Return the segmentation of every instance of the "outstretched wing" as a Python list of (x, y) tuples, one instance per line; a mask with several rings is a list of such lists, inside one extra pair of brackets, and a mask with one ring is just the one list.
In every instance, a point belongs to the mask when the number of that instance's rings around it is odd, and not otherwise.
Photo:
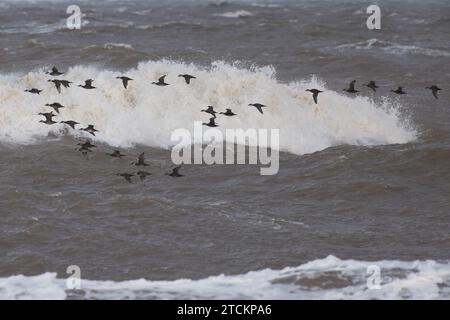
[(85, 81), (85, 85), (88, 86), (92, 86), (92, 82), (95, 81), (93, 79), (89, 79)]
[(122, 78), (122, 82), (125, 89), (126, 89), (128, 85), (128, 81), (130, 81), (126, 78)]
[(255, 106), (261, 114), (263, 114), (262, 105), (256, 104)]
[(163, 75), (165, 76), (161, 76), (158, 80), (159, 83), (164, 83), (165, 81), (165, 79), (167, 75)]
[(432, 90), (432, 93), (435, 98), (438, 99), (437, 92), (438, 94), (438, 90), (434, 89), (436, 90)]
[(349, 88), (350, 89), (348, 90), (353, 91), (355, 90), (355, 86), (356, 80), (354, 80), (350, 83)]
[(183, 75), (184, 78), (187, 84), (190, 84), (191, 79), (196, 79), (196, 77), (189, 75)]
[(314, 102), (317, 104), (318, 102), (318, 95), (319, 93), (318, 92), (314, 92), (313, 95)]
[(55, 85), (57, 91), (58, 89), (58, 93), (61, 93), (61, 82), (57, 81), (56, 81), (52, 83), (56, 84)]

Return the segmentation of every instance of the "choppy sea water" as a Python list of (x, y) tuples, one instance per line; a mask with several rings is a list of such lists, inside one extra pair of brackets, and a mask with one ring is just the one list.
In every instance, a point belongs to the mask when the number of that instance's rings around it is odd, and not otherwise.
[[(449, 200), (450, 121), (448, 83), (450, 72), (449, 4), (444, 1), (382, 1), (382, 30), (370, 31), (365, 27), (367, 3), (356, 1), (101, 1), (79, 2), (85, 21), (80, 31), (66, 29), (68, 1), (5, 1), (0, 4), (0, 205), (0, 298), (135, 298), (150, 299), (181, 298), (368, 299), (449, 298), (450, 273)], [(192, 129), (194, 121), (207, 121), (209, 117), (199, 111), (211, 104), (221, 111), (228, 107), (239, 115), (230, 119), (218, 118), (219, 130), (237, 128), (280, 129), (280, 172), (273, 176), (260, 176), (258, 165), (187, 165), (182, 168), (183, 177), (175, 180), (165, 175), (173, 166), (170, 158), (171, 132), (178, 128)], [(84, 125), (92, 123), (101, 131), (95, 136), (56, 124), (47, 127), (36, 113), (49, 111), (45, 103), (59, 102), (66, 106), (55, 118), (59, 121), (73, 119)], [(152, 175), (143, 184), (136, 178), (131, 185), (115, 174), (135, 170), (130, 164), (144, 150)], [(56, 64), (74, 84), (59, 95), (44, 72)], [(82, 291), (66, 291), (66, 267), (73, 264), (81, 267)], [(380, 267), (381, 289), (371, 290), (367, 287), (369, 265)], [(74, 150), (78, 142), (90, 138), (99, 147), (86, 158)], [(316, 106), (305, 89), (313, 87), (325, 90)], [(358, 95), (349, 95), (342, 91), (352, 79), (357, 80)], [(263, 116), (247, 106), (251, 101), (268, 104)], [(435, 83), (443, 89), (437, 101), (424, 87)], [(134, 79), (126, 91), (115, 77), (123, 73)], [(198, 76), (189, 87), (176, 75), (186, 72)], [(92, 77), (97, 90), (84, 90), (75, 86)], [(150, 84), (165, 73), (170, 86), (162, 88)], [(376, 94), (361, 84), (374, 79), (381, 86)], [(128, 157), (114, 160), (105, 155), (116, 148)], [(402, 84), (409, 94), (399, 97), (389, 92)], [(44, 90), (39, 96), (23, 92), (32, 86)]]

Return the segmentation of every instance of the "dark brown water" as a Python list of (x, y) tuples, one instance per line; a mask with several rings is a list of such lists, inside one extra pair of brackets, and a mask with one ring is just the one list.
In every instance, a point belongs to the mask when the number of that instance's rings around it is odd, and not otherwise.
[[(67, 1), (30, 3), (17, 0), (0, 3), (0, 298), (208, 298), (449, 298), (450, 281), (450, 175), (449, 84), (450, 68), (450, 4), (445, 1), (378, 1), (382, 9), (382, 30), (370, 31), (365, 28), (367, 1), (252, 1), (208, 2), (99, 1), (79, 2), (86, 24), (79, 30), (68, 30), (65, 25)], [(194, 122), (209, 119), (199, 111), (209, 104), (220, 110), (230, 106), (238, 115), (235, 119), (217, 118), (221, 128), (280, 129), (280, 170), (276, 176), (261, 176), (258, 165), (184, 165), (181, 172), (186, 176), (176, 180), (164, 174), (172, 169), (170, 133), (179, 127), (191, 130)], [(61, 125), (45, 126), (37, 114), (48, 110), (44, 104), (59, 101), (67, 107), (55, 118), (59, 121), (73, 119), (84, 125), (95, 124), (100, 131), (92, 141), (99, 146), (86, 158), (74, 150), (78, 142), (92, 137), (79, 131), (68, 130)], [(130, 164), (143, 150), (150, 165), (146, 170), (153, 174), (142, 184), (136, 177), (131, 185), (115, 174), (136, 171)], [(43, 71), (56, 64), (74, 84), (58, 94)], [(83, 292), (65, 291), (66, 268), (70, 265), (80, 266)], [(374, 264), (381, 268), (382, 290), (369, 290), (366, 285), (367, 267)], [(314, 86), (325, 90), (316, 106), (304, 90)], [(265, 101), (269, 106), (263, 116), (247, 107), (248, 102)], [(341, 91), (352, 79), (357, 79), (358, 96), (346, 95)], [(87, 91), (75, 86), (92, 77), (98, 90)], [(163, 89), (149, 84), (165, 73), (170, 86)], [(424, 87), (435, 83), (443, 89), (437, 101)], [(123, 73), (134, 79), (126, 91), (115, 77)], [(186, 87), (178, 73), (194, 73), (198, 79)], [(375, 95), (361, 84), (375, 79), (381, 87)], [(409, 94), (398, 98), (388, 91), (402, 85)], [(105, 155), (116, 148), (128, 156), (115, 160)], [(22, 91), (33, 86), (44, 90), (39, 97)]]

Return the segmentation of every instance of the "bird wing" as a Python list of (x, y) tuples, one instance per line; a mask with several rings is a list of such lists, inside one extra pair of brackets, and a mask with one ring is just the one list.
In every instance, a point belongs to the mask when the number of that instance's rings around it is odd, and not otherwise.
[(54, 83), (56, 88), (59, 94), (60, 92), (61, 94), (61, 82), (59, 81), (55, 81)]
[(438, 90), (432, 90), (432, 93), (435, 98), (438, 99), (438, 98), (437, 94)]
[(179, 169), (182, 167), (180, 166), (173, 168), (172, 173), (175, 174), (179, 174)]
[(263, 113), (262, 106), (258, 104), (256, 105), (255, 106), (262, 115)]
[(355, 84), (356, 80), (354, 80), (350, 83), (349, 88), (349, 90), (352, 91), (356, 90), (355, 89)]
[(184, 77), (187, 84), (190, 84), (191, 79), (196, 79), (196, 77), (189, 75), (183, 75), (183, 77)]
[(318, 96), (318, 92), (314, 92), (313, 95), (314, 102), (317, 104), (318, 102), (318, 98), (317, 100)]
[(215, 121), (215, 117), (211, 118), (209, 120), (209, 125), (215, 125), (216, 124)]
[(127, 88), (128, 83), (128, 79), (126, 78), (122, 78), (122, 82), (125, 89)]
[(160, 83), (164, 83), (165, 81), (166, 75), (162, 76), (158, 79), (159, 84)]
[(87, 86), (91, 86), (93, 81), (95, 81), (93, 79), (89, 79), (85, 81), (85, 85)]

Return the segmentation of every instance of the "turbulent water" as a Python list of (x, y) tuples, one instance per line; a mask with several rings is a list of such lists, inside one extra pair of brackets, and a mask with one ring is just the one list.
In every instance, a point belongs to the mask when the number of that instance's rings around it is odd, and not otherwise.
[[(81, 30), (67, 30), (66, 23), (68, 1), (6, 1), (0, 3), (0, 248), (0, 298), (174, 299), (303, 299), (409, 299), (450, 298), (450, 175), (449, 84), (450, 68), (450, 4), (445, 1), (378, 1), (382, 11), (382, 30), (370, 31), (365, 27), (367, 3), (359, 1), (79, 1), (84, 16)], [(183, 178), (174, 179), (165, 175), (171, 168), (171, 132), (181, 127), (193, 132), (194, 121), (207, 121), (209, 117), (200, 111), (210, 104), (220, 111), (230, 108), (238, 115), (232, 118), (218, 117), (219, 129), (280, 129), (280, 171), (275, 176), (260, 176), (258, 165), (183, 165)], [(59, 123), (49, 126), (39, 122), (52, 101), (65, 105), (54, 120), (76, 120), (82, 127), (93, 123), (99, 131), (95, 137)], [(143, 184), (136, 177), (131, 185), (115, 174), (137, 171), (130, 163), (144, 150), (151, 175)], [(55, 65), (66, 73), (61, 77), (74, 83), (59, 94), (44, 72)], [(69, 264), (81, 267), (82, 290), (72, 291), (65, 288)], [(87, 158), (75, 150), (78, 142), (91, 138), (98, 147)], [(380, 267), (381, 289), (368, 289), (372, 266)], [(358, 95), (350, 95), (342, 91), (352, 79), (357, 80)], [(134, 79), (126, 91), (115, 77), (124, 74)], [(165, 73), (170, 86), (160, 87), (150, 84)], [(317, 105), (305, 89), (323, 89)], [(425, 87), (434, 84), (443, 88), (436, 100)], [(263, 116), (247, 104), (256, 102), (267, 104)], [(85, 90), (77, 86), (92, 77), (96, 90)], [(375, 79), (380, 87), (376, 93), (361, 85)], [(128, 156), (116, 160), (105, 155), (116, 149)], [(184, 73), (197, 76), (189, 86), (178, 75)], [(389, 91), (403, 85), (408, 95), (396, 96)], [(23, 91), (31, 87), (44, 90), (38, 96)]]

